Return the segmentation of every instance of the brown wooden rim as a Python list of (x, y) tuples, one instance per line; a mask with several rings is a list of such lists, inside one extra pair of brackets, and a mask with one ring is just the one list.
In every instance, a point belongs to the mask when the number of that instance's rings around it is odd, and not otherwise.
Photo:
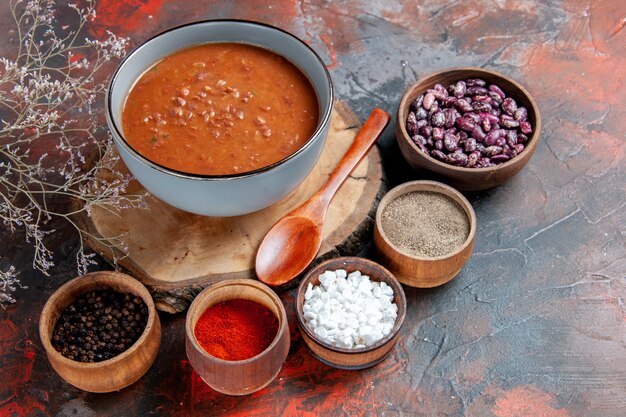
[[(509, 77), (499, 72), (477, 67), (450, 67), (427, 75), (420, 78), (406, 89), (399, 104), (396, 118), (396, 122), (400, 129), (404, 139), (414, 151), (431, 161), (441, 168), (464, 172), (490, 172), (505, 166), (517, 164), (519, 156), (530, 151), (528, 150), (536, 147), (539, 141), (538, 135), (541, 131), (542, 124), (538, 106), (530, 94), (521, 84)], [(404, 101), (413, 90), (420, 84), (426, 80), (453, 71), (472, 71), (487, 74), (494, 77), (502, 79), (514, 85), (529, 101), (536, 116), (536, 124), (531, 135), (528, 140), (528, 146), (517, 156), (505, 162), (492, 167), (474, 168), (461, 167), (445, 163), (436, 159), (425, 153), (418, 147), (414, 144), (406, 130), (406, 122), (401, 116)], [(433, 86), (425, 86), (421, 92), (425, 91)], [(408, 107), (411, 103), (405, 103)]]
[[(42, 325), (42, 321), (40, 318), (39, 328), (40, 338), (47, 354), (55, 357), (55, 359), (72, 367), (79, 367), (85, 369), (97, 369), (115, 365), (127, 357), (133, 354), (146, 340), (150, 329), (155, 325), (156, 315), (156, 309), (152, 298), (146, 287), (137, 280), (130, 276), (116, 271), (98, 271), (89, 273), (75, 278), (67, 282), (55, 291), (47, 301), (41, 313), (41, 317), (50, 317), (51, 311), (54, 305), (57, 304), (59, 297), (71, 286), (80, 281), (82, 285), (86, 285), (100, 281), (100, 275), (104, 274), (113, 279), (130, 292), (141, 297), (146, 304), (148, 311), (148, 318), (144, 330), (141, 335), (130, 348), (115, 357), (99, 362), (87, 363), (73, 360), (65, 357), (52, 346), (49, 335), (45, 334)], [(132, 280), (139, 285), (136, 289), (128, 284), (128, 280)], [(102, 283), (100, 288), (111, 288), (106, 284)], [(87, 292), (92, 290), (88, 290), (81, 293)]]
[[(259, 281), (251, 279), (232, 279), (215, 283), (209, 286), (198, 294), (188, 309), (185, 321), (185, 331), (189, 341), (193, 344), (194, 348), (207, 360), (228, 365), (240, 365), (253, 362), (266, 355), (278, 344), (283, 333), (288, 331), (288, 322), (286, 312), (281, 300), (278, 296), (271, 288)], [(190, 312), (196, 303), (199, 304), (212, 292), (226, 286), (248, 286), (268, 296), (275, 304), (278, 308), (280, 313), (279, 319), (279, 326), (275, 337), (268, 347), (257, 355), (243, 360), (224, 360), (209, 354), (199, 344), (195, 336), (195, 330), (192, 326), (191, 321)], [(210, 306), (207, 306), (202, 312), (206, 311)]]
[[(429, 261), (434, 261), (443, 260), (451, 258), (465, 250), (474, 240), (476, 231), (476, 216), (472, 206), (466, 198), (456, 189), (448, 185), (436, 181), (426, 180), (417, 180), (404, 183), (397, 186), (388, 192), (383, 198), (379, 204), (376, 214), (376, 218), (375, 222), (381, 237), (389, 246), (399, 253), (409, 258), (418, 260)], [(425, 191), (436, 192), (431, 190), (420, 190), (410, 189), (416, 185), (430, 185), (440, 189), (444, 189), (455, 195), (461, 200), (462, 204), (460, 204), (464, 210), (470, 222), (470, 229), (467, 237), (463, 244), (453, 251), (437, 257), (424, 257), (411, 254), (399, 248), (389, 240), (382, 226), (382, 212), (390, 202), (403, 195), (413, 192)], [(445, 195), (445, 193), (439, 193)]]
[[(376, 350), (392, 340), (400, 330), (403, 324), (406, 314), (406, 296), (401, 284), (393, 274), (383, 266), (375, 262), (365, 258), (357, 257), (337, 257), (325, 261), (311, 269), (302, 279), (297, 289), (296, 304), (296, 315), (299, 327), (313, 341), (326, 349), (343, 354), (361, 354)], [(355, 349), (341, 348), (322, 341), (314, 334), (310, 331), (304, 322), (302, 308), (304, 296), (308, 283), (330, 264), (335, 262), (342, 261), (348, 264), (357, 260), (360, 262), (367, 263), (381, 271), (382, 275), (387, 276), (394, 285), (394, 294), (397, 294), (403, 307), (402, 310), (398, 305), (398, 311), (403, 313), (398, 316), (390, 333), (373, 345), (368, 347)], [(380, 278), (372, 280), (381, 282)], [(376, 278), (371, 276), (369, 278)]]

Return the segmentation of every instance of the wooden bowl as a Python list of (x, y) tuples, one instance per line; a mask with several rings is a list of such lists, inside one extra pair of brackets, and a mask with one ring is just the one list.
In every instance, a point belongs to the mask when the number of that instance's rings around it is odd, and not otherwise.
[[(409, 286), (421, 288), (428, 288), (441, 285), (449, 281), (457, 275), (473, 251), (476, 229), (476, 218), (475, 213), (471, 205), (463, 195), (451, 187), (438, 182), (422, 180), (404, 183), (390, 190), (380, 202), (376, 214), (374, 234), (374, 242), (381, 257), (381, 261), (397, 278), (402, 283)], [(464, 243), (454, 251), (440, 257), (424, 257), (416, 256), (400, 249), (390, 241), (382, 227), (382, 214), (385, 208), (394, 200), (400, 196), (414, 191), (427, 191), (440, 193), (449, 197), (457, 203), (465, 212), (471, 225), (468, 236)]]
[[(347, 370), (359, 370), (374, 366), (384, 360), (394, 347), (399, 337), (399, 331), (403, 323), (406, 313), (406, 297), (401, 285), (395, 277), (386, 269), (377, 263), (363, 258), (353, 257), (338, 257), (324, 262), (311, 269), (301, 281), (297, 291), (296, 302), (296, 312), (299, 330), (306, 345), (312, 355), (323, 363), (336, 368)], [(354, 349), (336, 347), (320, 340), (305, 324), (303, 309), (305, 292), (309, 283), (315, 286), (320, 284), (319, 275), (328, 270), (333, 271), (339, 269), (343, 269), (350, 273), (358, 270), (364, 275), (368, 275), (372, 281), (385, 282), (394, 290), (394, 302), (398, 307), (396, 322), (389, 335), (369, 347)]]
[[(516, 174), (528, 163), (535, 151), (540, 139), (542, 123), (537, 105), (528, 92), (519, 84), (506, 76), (496, 72), (482, 69), (481, 68), (451, 68), (433, 74), (423, 78), (407, 89), (399, 105), (396, 124), (396, 137), (402, 153), (407, 162), (415, 169), (433, 172), (443, 177), (447, 183), (460, 190), (481, 190), (490, 188), (500, 185)], [(533, 132), (530, 136), (525, 148), (520, 154), (506, 162), (493, 167), (479, 168), (469, 168), (459, 167), (442, 162), (426, 154), (413, 143), (406, 129), (406, 123), (410, 104), (420, 95), (438, 83), (446, 86), (469, 78), (482, 78), (490, 84), (495, 82), (510, 97), (528, 110), (528, 118), (533, 128)]]
[[(189, 362), (205, 383), (215, 390), (227, 395), (245, 395), (250, 394), (263, 388), (273, 381), (278, 374), (289, 352), (290, 340), (288, 321), (284, 307), (279, 297), (267, 286), (255, 280), (247, 279), (234, 279), (213, 284), (201, 292), (192, 303), (187, 314), (185, 327), (186, 339), (186, 351)], [(215, 304), (231, 299), (246, 299), (254, 301), (268, 308), (278, 319), (278, 329), (277, 334), (272, 343), (261, 354), (245, 360), (235, 361), (222, 360), (209, 354), (201, 347), (196, 338), (194, 332), (197, 321), (208, 308)]]
[[(100, 393), (116, 391), (132, 384), (147, 372), (157, 356), (161, 339), (161, 326), (151, 295), (139, 281), (125, 274), (111, 271), (101, 271), (87, 274), (74, 279), (61, 286), (47, 301), (41, 313), (39, 327), (40, 337), (48, 358), (55, 371), (67, 382), (85, 391)], [(142, 298), (148, 309), (148, 317), (145, 329), (139, 339), (127, 350), (114, 358), (94, 363), (84, 363), (66, 358), (52, 346), (51, 339), (56, 323), (62, 312), (66, 308), (78, 297), (87, 292), (106, 288), (125, 293), (130, 293)]]

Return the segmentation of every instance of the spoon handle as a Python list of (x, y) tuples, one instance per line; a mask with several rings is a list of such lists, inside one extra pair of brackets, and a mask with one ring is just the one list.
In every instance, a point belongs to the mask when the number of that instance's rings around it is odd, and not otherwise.
[(391, 119), (388, 113), (376, 107), (370, 115), (355, 138), (352, 144), (327, 181), (317, 193), (321, 207), (326, 208), (339, 188), (371, 148), (376, 142)]

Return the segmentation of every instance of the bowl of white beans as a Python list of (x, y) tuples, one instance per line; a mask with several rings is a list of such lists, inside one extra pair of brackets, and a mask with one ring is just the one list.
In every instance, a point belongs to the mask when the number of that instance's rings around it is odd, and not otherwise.
[(313, 356), (325, 364), (339, 369), (352, 370), (364, 369), (380, 363), (391, 353), (400, 335), (400, 330), (406, 314), (406, 298), (400, 282), (384, 267), (367, 259), (355, 257), (339, 257), (324, 262), (311, 269), (303, 278), (298, 289), (296, 299), (296, 313), (299, 330), (308, 349)]

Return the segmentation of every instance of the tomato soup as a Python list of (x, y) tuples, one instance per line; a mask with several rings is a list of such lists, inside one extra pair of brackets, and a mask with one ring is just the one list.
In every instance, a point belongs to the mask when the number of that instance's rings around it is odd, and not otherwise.
[(210, 43), (181, 50), (165, 58), (143, 74), (131, 89), (124, 106), (122, 118), (124, 137), (136, 151), (151, 161), (172, 169), (188, 173), (207, 175), (223, 175), (249, 172), (272, 164), (294, 153), (310, 139), (318, 123), (318, 104), (316, 94), (306, 76), (286, 59), (268, 50), (247, 44), (229, 43)]

